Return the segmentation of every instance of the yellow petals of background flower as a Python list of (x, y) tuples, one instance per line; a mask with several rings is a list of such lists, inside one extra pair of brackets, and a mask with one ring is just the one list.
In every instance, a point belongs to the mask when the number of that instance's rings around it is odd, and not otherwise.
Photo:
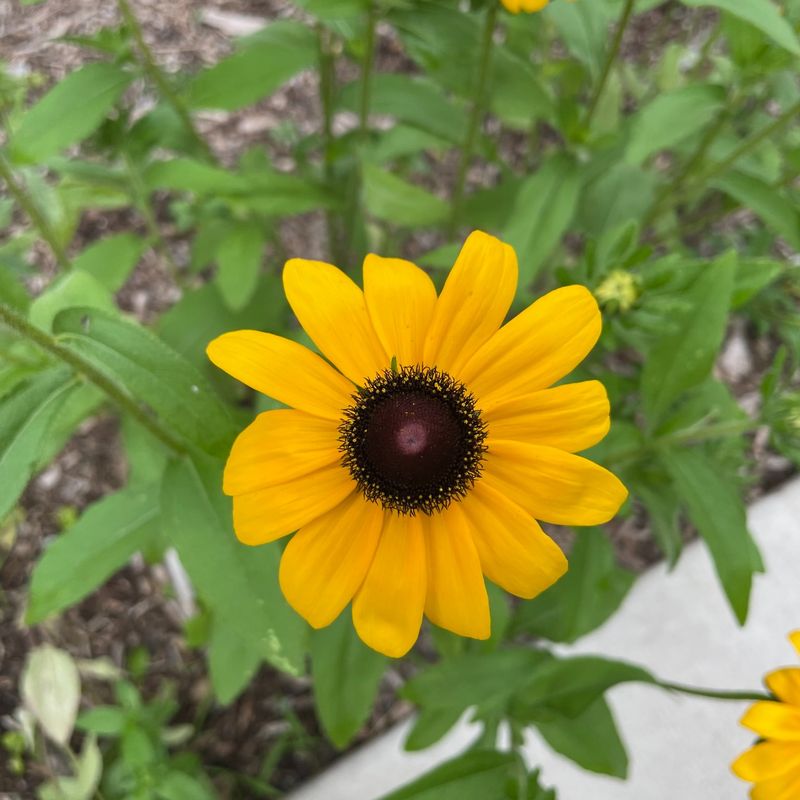
[(549, 0), (502, 0), (502, 3), (507, 10), (515, 14), (520, 12), (531, 13), (539, 11), (548, 5)]
[(529, 599), (553, 584), (568, 569), (565, 557), (536, 521), (592, 526), (611, 519), (628, 494), (613, 474), (576, 454), (601, 440), (609, 428), (609, 405), (604, 387), (595, 381), (554, 386), (588, 355), (601, 331), (600, 311), (589, 290), (572, 285), (550, 292), (503, 326), (517, 288), (517, 261), (513, 249), (492, 236), (477, 231), (468, 238), (439, 295), (427, 273), (407, 261), (368, 255), (363, 266), (363, 290), (339, 269), (324, 263), (293, 258), (285, 267), (282, 281), (292, 310), (321, 355), (282, 337), (256, 331), (236, 331), (222, 335), (207, 346), (210, 360), (235, 378), (290, 407), (263, 413), (237, 438), (226, 465), (223, 490), (233, 497), (233, 524), (240, 541), (256, 546), (293, 533), (280, 565), (280, 585), (290, 605), (314, 627), (329, 625), (351, 603), (354, 626), (365, 643), (388, 656), (401, 657), (414, 645), (424, 618), (459, 635), (482, 639), (490, 635), (490, 615), (484, 576), (512, 594)]
[[(743, 780), (754, 783), (750, 796), (754, 800), (797, 800), (800, 796), (800, 666), (775, 670), (766, 677), (765, 683), (776, 700), (760, 701), (751, 706), (741, 720), (741, 724), (756, 733), (762, 740), (738, 758), (732, 766), (733, 772)], [(796, 631), (789, 638), (800, 656), (800, 631)]]

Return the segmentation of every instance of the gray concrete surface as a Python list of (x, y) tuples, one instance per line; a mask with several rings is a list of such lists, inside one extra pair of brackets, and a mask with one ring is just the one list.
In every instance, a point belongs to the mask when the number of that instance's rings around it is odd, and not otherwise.
[[(749, 510), (749, 523), (763, 553), (768, 575), (756, 578), (748, 624), (739, 629), (721, 593), (708, 554), (702, 545), (690, 545), (671, 576), (662, 566), (653, 569), (638, 581), (618, 613), (604, 626), (562, 653), (597, 653), (642, 664), (666, 680), (708, 687), (752, 690), (760, 688), (762, 675), (779, 666), (797, 662), (786, 635), (800, 626), (800, 478), (757, 502)], [(730, 774), (729, 763), (753, 742), (751, 735), (736, 724), (746, 704), (674, 696), (642, 685), (623, 685), (608, 694), (632, 761), (627, 782), (586, 773), (550, 751), (534, 732), (529, 736), (526, 753), (531, 763), (541, 765), (543, 782), (557, 787), (562, 800), (746, 800), (748, 787)], [(351, 754), (291, 796), (291, 800), (375, 800), (466, 748), (477, 730), (462, 721), (440, 744), (422, 753), (408, 754), (401, 747), (409, 724), (403, 724)]]

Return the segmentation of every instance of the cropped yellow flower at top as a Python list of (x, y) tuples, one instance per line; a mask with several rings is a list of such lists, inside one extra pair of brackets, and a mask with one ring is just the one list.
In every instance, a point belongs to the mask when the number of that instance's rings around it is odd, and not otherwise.
[(602, 324), (597, 304), (587, 288), (571, 285), (548, 293), (502, 327), (517, 287), (517, 261), (513, 248), (484, 233), (475, 231), (467, 240), (438, 297), (429, 275), (408, 261), (367, 255), (363, 267), (363, 291), (337, 267), (296, 258), (285, 264), (284, 289), (294, 313), (322, 356), (292, 341), (267, 333), (246, 330), (224, 334), (207, 346), (210, 359), (229, 374), (290, 407), (261, 414), (235, 441), (225, 470), (223, 491), (233, 496), (234, 527), (241, 542), (257, 546), (297, 531), (284, 550), (279, 579), (288, 602), (315, 628), (331, 624), (351, 601), (354, 626), (365, 644), (392, 657), (403, 656), (416, 641), (423, 618), (460, 635), (482, 639), (490, 635), (489, 607), (483, 575), (516, 596), (532, 598), (556, 581), (567, 569), (566, 558), (535, 520), (567, 525), (594, 525), (611, 519), (628, 494), (615, 475), (575, 453), (597, 443), (609, 429), (609, 401), (601, 383), (588, 381), (549, 388), (581, 362), (597, 341)]
[[(775, 697), (775, 701), (760, 701), (751, 706), (742, 719), (740, 723), (760, 736), (762, 740), (739, 757), (732, 765), (733, 772), (743, 780), (754, 783), (750, 796), (754, 800), (797, 800), (800, 796), (800, 666), (775, 670), (765, 678), (766, 686)], [(788, 637), (800, 655), (800, 629)]]
[(548, 5), (549, 0), (500, 0), (505, 8), (512, 13), (516, 14), (521, 11), (525, 13), (531, 13), (540, 11)]

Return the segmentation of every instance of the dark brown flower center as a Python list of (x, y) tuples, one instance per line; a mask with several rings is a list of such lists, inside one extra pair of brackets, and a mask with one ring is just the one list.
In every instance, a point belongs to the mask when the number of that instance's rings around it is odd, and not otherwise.
[(354, 403), (346, 410), (339, 430), (342, 461), (367, 499), (406, 514), (421, 512), (430, 514), (443, 509), (453, 500), (464, 496), (480, 475), (486, 431), (473, 397), (463, 384), (435, 368), (405, 367), (398, 370), (388, 370), (369, 381), (353, 395)]

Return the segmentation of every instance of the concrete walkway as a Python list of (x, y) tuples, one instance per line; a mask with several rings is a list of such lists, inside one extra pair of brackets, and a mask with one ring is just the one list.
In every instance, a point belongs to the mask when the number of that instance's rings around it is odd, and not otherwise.
[[(602, 628), (581, 640), (575, 647), (561, 649), (565, 653), (594, 653), (643, 664), (665, 680), (721, 689), (759, 690), (764, 673), (798, 661), (785, 635), (800, 627), (800, 478), (754, 504), (749, 511), (749, 524), (762, 550), (768, 575), (756, 577), (747, 627), (739, 629), (719, 587), (705, 547), (690, 545), (670, 576), (662, 566), (651, 570), (637, 582), (619, 612)], [(736, 723), (747, 704), (674, 696), (646, 686), (622, 685), (608, 694), (631, 758), (629, 781), (625, 782), (586, 773), (550, 751), (534, 732), (530, 736), (526, 751), (531, 763), (542, 766), (543, 785), (557, 786), (559, 800), (746, 800), (748, 787), (729, 773), (729, 763), (754, 740)], [(464, 749), (477, 731), (464, 722), (428, 752), (409, 754), (401, 751), (408, 724), (401, 725), (337, 763), (331, 769), (291, 796), (291, 800), (375, 800)]]

